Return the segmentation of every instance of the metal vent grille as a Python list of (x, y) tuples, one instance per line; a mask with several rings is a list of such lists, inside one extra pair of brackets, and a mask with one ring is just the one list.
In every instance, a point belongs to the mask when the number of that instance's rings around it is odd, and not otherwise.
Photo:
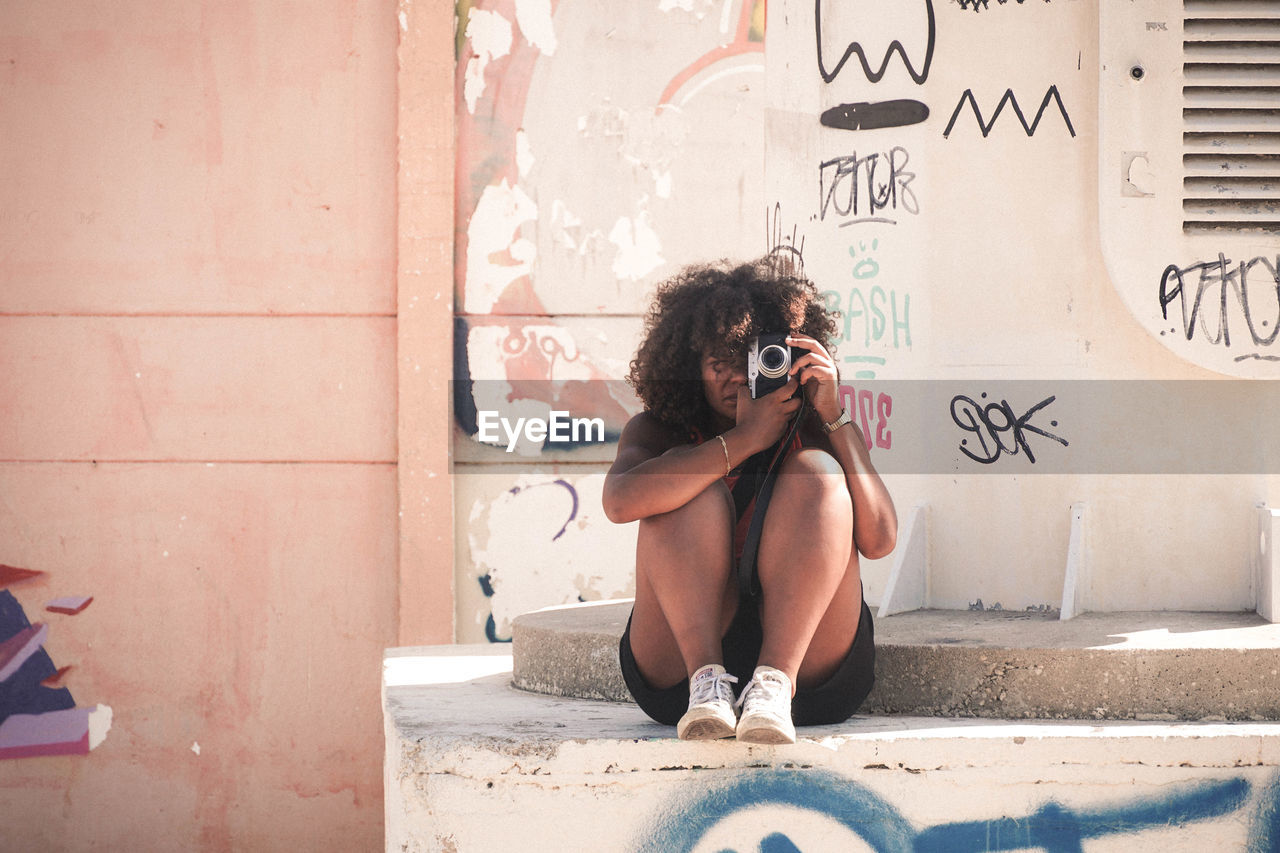
[(1183, 83), (1183, 231), (1190, 234), (1253, 231), (1280, 232), (1280, 0), (1184, 0)]

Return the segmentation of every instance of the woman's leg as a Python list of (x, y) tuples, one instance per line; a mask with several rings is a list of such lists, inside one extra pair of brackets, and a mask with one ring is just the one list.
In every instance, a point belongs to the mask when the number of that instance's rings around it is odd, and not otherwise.
[(785, 672), (794, 687), (820, 685), (838, 669), (850, 650), (861, 613), (861, 586), (857, 553), (852, 546), (852, 504), (840, 464), (825, 451), (809, 448), (793, 452), (784, 462), (767, 509), (757, 563), (762, 592), (763, 643), (759, 663)]
[(717, 482), (681, 508), (640, 521), (637, 546), (636, 595), (631, 621), (630, 644), (635, 661), (646, 682), (658, 690), (689, 679), (698, 668), (708, 664), (723, 663), (721, 641), (737, 603), (731, 587), (732, 536), (735, 514), (729, 490)]

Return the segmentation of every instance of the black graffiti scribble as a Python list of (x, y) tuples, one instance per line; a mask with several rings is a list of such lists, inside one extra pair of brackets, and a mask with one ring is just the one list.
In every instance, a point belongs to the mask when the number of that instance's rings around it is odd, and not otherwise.
[(840, 104), (823, 112), (820, 117), (820, 124), (834, 129), (863, 130), (907, 126), (923, 122), (929, 115), (928, 107), (921, 102), (909, 99), (898, 99), (872, 103), (864, 102)]
[[(487, 617), (485, 627), (485, 635), (488, 642), (495, 644), (512, 642), (512, 636), (500, 637), (497, 633), (496, 620), (491, 610)], [(492, 577), (490, 573), (476, 577), (485, 598), (491, 598), (496, 594), (492, 582)]]
[(1012, 89), (1007, 89), (998, 104), (989, 121), (985, 121), (971, 89), (965, 89), (943, 133), (944, 138), (949, 136), (958, 117), (967, 102), (969, 104), (976, 118), (983, 137), (987, 137), (1006, 104), (1011, 106), (1028, 137), (1033, 136), (1040, 121), (1051, 100), (1055, 101), (1060, 112), (1072, 137), (1076, 135), (1075, 131), (1056, 85), (1051, 85), (1047, 91), (1032, 122), (1028, 124)]
[(890, 44), (878, 69), (872, 70), (861, 44), (855, 41), (848, 45), (839, 61), (832, 70), (828, 71), (824, 62), (823, 51), (821, 0), (815, 0), (815, 25), (817, 48), (817, 62), (820, 74), (826, 83), (834, 81), (852, 55), (857, 55), (868, 82), (877, 83), (882, 79), (892, 56), (895, 51), (899, 54), (910, 76), (916, 84), (923, 84), (927, 79), (933, 55), (936, 37), (935, 19), (932, 0), (925, 0), (927, 19), (927, 42), (924, 60), (919, 71), (914, 67), (901, 42), (895, 38)]
[[(970, 8), (975, 12), (985, 9), (989, 9), (988, 0), (958, 0), (961, 10)], [(999, 5), (1006, 5), (1010, 0), (998, 0)], [(1022, 5), (1026, 0), (1016, 0), (1018, 5)], [(1044, 0), (1045, 3), (1050, 2), (1050, 0)]]
[[(1168, 265), (1161, 278), (1158, 296), (1163, 318), (1169, 319), (1169, 307), (1175, 300), (1180, 303), (1183, 334), (1188, 341), (1193, 339), (1198, 325), (1208, 343), (1231, 347), (1231, 339), (1228, 319), (1229, 293), (1234, 293), (1254, 345), (1263, 347), (1272, 345), (1280, 331), (1280, 253), (1273, 260), (1261, 256), (1237, 264), (1220, 252), (1216, 260), (1194, 264), (1181, 268), (1174, 264)], [(1270, 311), (1273, 304), (1275, 312), (1271, 320), (1255, 318), (1258, 306)], [(1210, 329), (1208, 318), (1215, 308), (1218, 315), (1217, 329)], [(1250, 274), (1254, 276), (1254, 294), (1251, 303)], [(1259, 332), (1270, 324), (1270, 333)], [(1260, 264), (1262, 275), (1253, 272)]]
[[(845, 225), (860, 221), (878, 221), (896, 224), (895, 220), (876, 216), (881, 211), (896, 211), (900, 209), (912, 214), (919, 214), (919, 203), (910, 185), (917, 175), (905, 169), (911, 157), (906, 149), (896, 145), (886, 153), (873, 153), (859, 158), (856, 153), (824, 161), (820, 165), (820, 219), (825, 220), (831, 210), (841, 217), (854, 217), (850, 222), (840, 223)], [(887, 165), (888, 175), (881, 170), (878, 181), (877, 169)]]
[[(953, 422), (963, 430), (976, 436), (981, 448), (980, 454), (973, 452), (967, 448), (968, 440), (962, 440), (959, 449), (972, 460), (985, 464), (994, 463), (1004, 452), (1012, 456), (1024, 451), (1030, 463), (1035, 463), (1035, 457), (1026, 439), (1025, 432), (1035, 433), (1068, 447), (1066, 440), (1030, 423), (1032, 416), (1055, 401), (1056, 395), (1048, 397), (1030, 408), (1020, 417), (1016, 417), (1010, 404), (1005, 400), (984, 405), (962, 394), (952, 398), (950, 409)], [(1006, 433), (1012, 438), (1012, 446), (1004, 444)], [(1057, 421), (1052, 421), (1050, 426), (1057, 427)]]
[(772, 209), (766, 209), (767, 256), (783, 270), (800, 277), (804, 276), (804, 236), (798, 234), (798, 226), (793, 223), (790, 234), (784, 232), (782, 222), (781, 204), (776, 202)]

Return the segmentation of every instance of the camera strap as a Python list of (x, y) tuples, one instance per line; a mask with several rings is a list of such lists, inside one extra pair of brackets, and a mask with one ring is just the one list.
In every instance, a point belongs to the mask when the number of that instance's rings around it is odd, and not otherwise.
[[(777, 473), (796, 436), (801, 422), (808, 411), (809, 405), (806, 397), (787, 434), (772, 451), (772, 460), (763, 474), (758, 473), (764, 465), (758, 463), (753, 477), (745, 473), (737, 485), (758, 483), (754, 497), (754, 503), (742, 554), (739, 561), (737, 576), (740, 602), (760, 595), (760, 585), (756, 570), (756, 561), (765, 515)], [(767, 458), (769, 451), (765, 451), (758, 457)], [(735, 504), (738, 495), (735, 487)]]

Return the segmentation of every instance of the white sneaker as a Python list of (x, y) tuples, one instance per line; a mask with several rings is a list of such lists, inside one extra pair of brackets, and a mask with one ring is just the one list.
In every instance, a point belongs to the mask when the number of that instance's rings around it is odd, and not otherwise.
[(792, 686), (787, 674), (767, 666), (757, 666), (752, 679), (744, 689), (738, 703), (743, 709), (736, 731), (737, 739), (748, 743), (769, 744), (795, 743), (795, 729), (791, 717)]
[(737, 721), (733, 703), (734, 695), (731, 685), (737, 682), (736, 678), (728, 673), (722, 665), (710, 664), (698, 669), (690, 680), (690, 697), (688, 710), (677, 724), (677, 735), (680, 740), (707, 740), (731, 737), (735, 734)]

